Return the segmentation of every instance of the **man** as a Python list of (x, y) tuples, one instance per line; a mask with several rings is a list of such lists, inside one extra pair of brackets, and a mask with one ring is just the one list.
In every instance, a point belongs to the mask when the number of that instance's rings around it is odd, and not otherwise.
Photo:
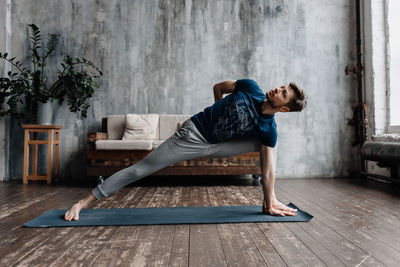
[[(275, 173), (273, 161), (273, 150), (277, 141), (277, 134), (274, 114), (278, 112), (300, 111), (306, 106), (305, 92), (294, 83), (276, 88), (264, 94), (256, 82), (248, 79), (224, 81), (213, 86), (215, 103), (184, 122), (180, 130), (149, 154), (141, 161), (116, 173), (94, 188), (89, 195), (71, 207), (65, 214), (65, 220), (79, 220), (79, 211), (96, 199), (104, 198), (125, 186), (176, 162), (207, 156), (218, 157), (227, 157), (260, 150), (260, 165), (262, 172), (262, 180), (264, 197), (262, 212), (266, 214), (284, 216), (294, 216), (297, 210), (289, 207), (278, 201), (274, 191)], [(225, 98), (223, 94), (228, 94)]]

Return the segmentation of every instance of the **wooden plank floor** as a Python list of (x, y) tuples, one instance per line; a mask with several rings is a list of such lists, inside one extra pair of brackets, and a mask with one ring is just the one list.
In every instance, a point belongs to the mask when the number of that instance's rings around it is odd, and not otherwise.
[[(14, 183), (0, 183), (0, 266), (209, 266), (400, 266), (400, 187), (371, 180), (330, 179), (277, 179), (276, 184), (276, 194), (281, 203), (293, 203), (315, 216), (308, 223), (255, 223), (131, 226), (112, 227), (22, 228), (24, 223), (50, 209), (66, 209), (89, 192), (90, 186), (48, 185), (36, 182), (25, 185)], [(124, 188), (117, 193), (103, 200), (94, 202), (89, 208), (163, 207), (185, 206), (262, 205), (262, 188), (251, 179), (240, 177), (152, 177), (133, 186)]]

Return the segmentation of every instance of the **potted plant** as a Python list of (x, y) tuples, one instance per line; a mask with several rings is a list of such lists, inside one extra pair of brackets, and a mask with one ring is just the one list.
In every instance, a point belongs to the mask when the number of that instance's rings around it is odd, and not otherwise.
[(0, 77), (0, 116), (12, 116), (16, 118), (21, 125), (23, 119), (27, 123), (38, 123), (38, 108), (41, 103), (46, 103), (49, 101), (54, 100), (61, 104), (67, 98), (67, 103), (71, 112), (80, 112), (81, 118), (86, 118), (89, 105), (89, 100), (93, 95), (95, 89), (99, 87), (96, 81), (103, 73), (90, 61), (84, 58), (72, 57), (66, 54), (61, 63), (61, 68), (57, 70), (57, 79), (49, 86), (49, 82), (45, 72), (46, 61), (56, 49), (58, 42), (58, 37), (54, 34), (48, 34), (46, 45), (42, 47), (42, 39), (39, 28), (34, 23), (29, 25), (31, 36), (31, 64), (30, 69), (26, 68), (23, 64), (14, 57), (9, 57), (8, 53), (0, 53), (0, 58), (11, 64), (13, 70), (8, 72), (8, 77)]

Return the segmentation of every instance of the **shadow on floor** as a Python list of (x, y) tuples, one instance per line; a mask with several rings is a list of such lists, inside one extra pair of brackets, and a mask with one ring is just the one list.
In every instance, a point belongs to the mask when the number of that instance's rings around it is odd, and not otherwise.
[[(222, 185), (229, 186), (260, 186), (260, 179), (253, 179), (251, 175), (223, 175), (207, 176), (193, 175), (191, 176), (149, 176), (127, 186), (143, 186), (147, 187), (158, 186), (218, 186)], [(98, 177), (85, 177), (81, 179), (71, 179), (58, 181), (58, 182), (49, 186), (86, 187), (94, 188), (98, 183)], [(44, 181), (29, 181), (29, 184), (39, 184), (44, 185), (47, 183)], [(22, 183), (22, 181), (14, 181), (10, 183)], [(106, 179), (109, 177), (103, 177)]]
[(400, 183), (394, 183), (394, 182), (377, 179), (365, 178), (358, 178), (354, 179), (345, 179), (348, 184), (360, 186), (362, 188), (366, 188), (375, 190), (380, 192), (384, 192), (394, 196), (400, 197)]
[(221, 185), (238, 186), (249, 186), (260, 185), (259, 179), (254, 179), (249, 175), (240, 175), (232, 176), (228, 175), (214, 176), (199, 176), (154, 176), (148, 177), (139, 181), (134, 184), (140, 186), (196, 186), (217, 186)]

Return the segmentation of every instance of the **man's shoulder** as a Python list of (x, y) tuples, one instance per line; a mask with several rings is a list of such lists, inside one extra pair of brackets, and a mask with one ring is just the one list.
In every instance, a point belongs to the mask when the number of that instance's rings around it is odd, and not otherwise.
[(255, 86), (259, 87), (258, 83), (255, 80), (247, 78), (243, 78), (245, 79), (238, 79), (236, 82), (236, 84), (241, 84), (246, 85)]
[(274, 127), (267, 127), (263, 129), (261, 128), (260, 130), (261, 140), (264, 145), (271, 147), (275, 147), (278, 137), (278, 133), (276, 127), (276, 125), (272, 126)]
[(236, 81), (235, 92), (240, 91), (245, 91), (252, 94), (256, 93), (256, 94), (261, 92), (262, 94), (262, 91), (258, 84), (255, 80), (249, 79), (241, 79)]

